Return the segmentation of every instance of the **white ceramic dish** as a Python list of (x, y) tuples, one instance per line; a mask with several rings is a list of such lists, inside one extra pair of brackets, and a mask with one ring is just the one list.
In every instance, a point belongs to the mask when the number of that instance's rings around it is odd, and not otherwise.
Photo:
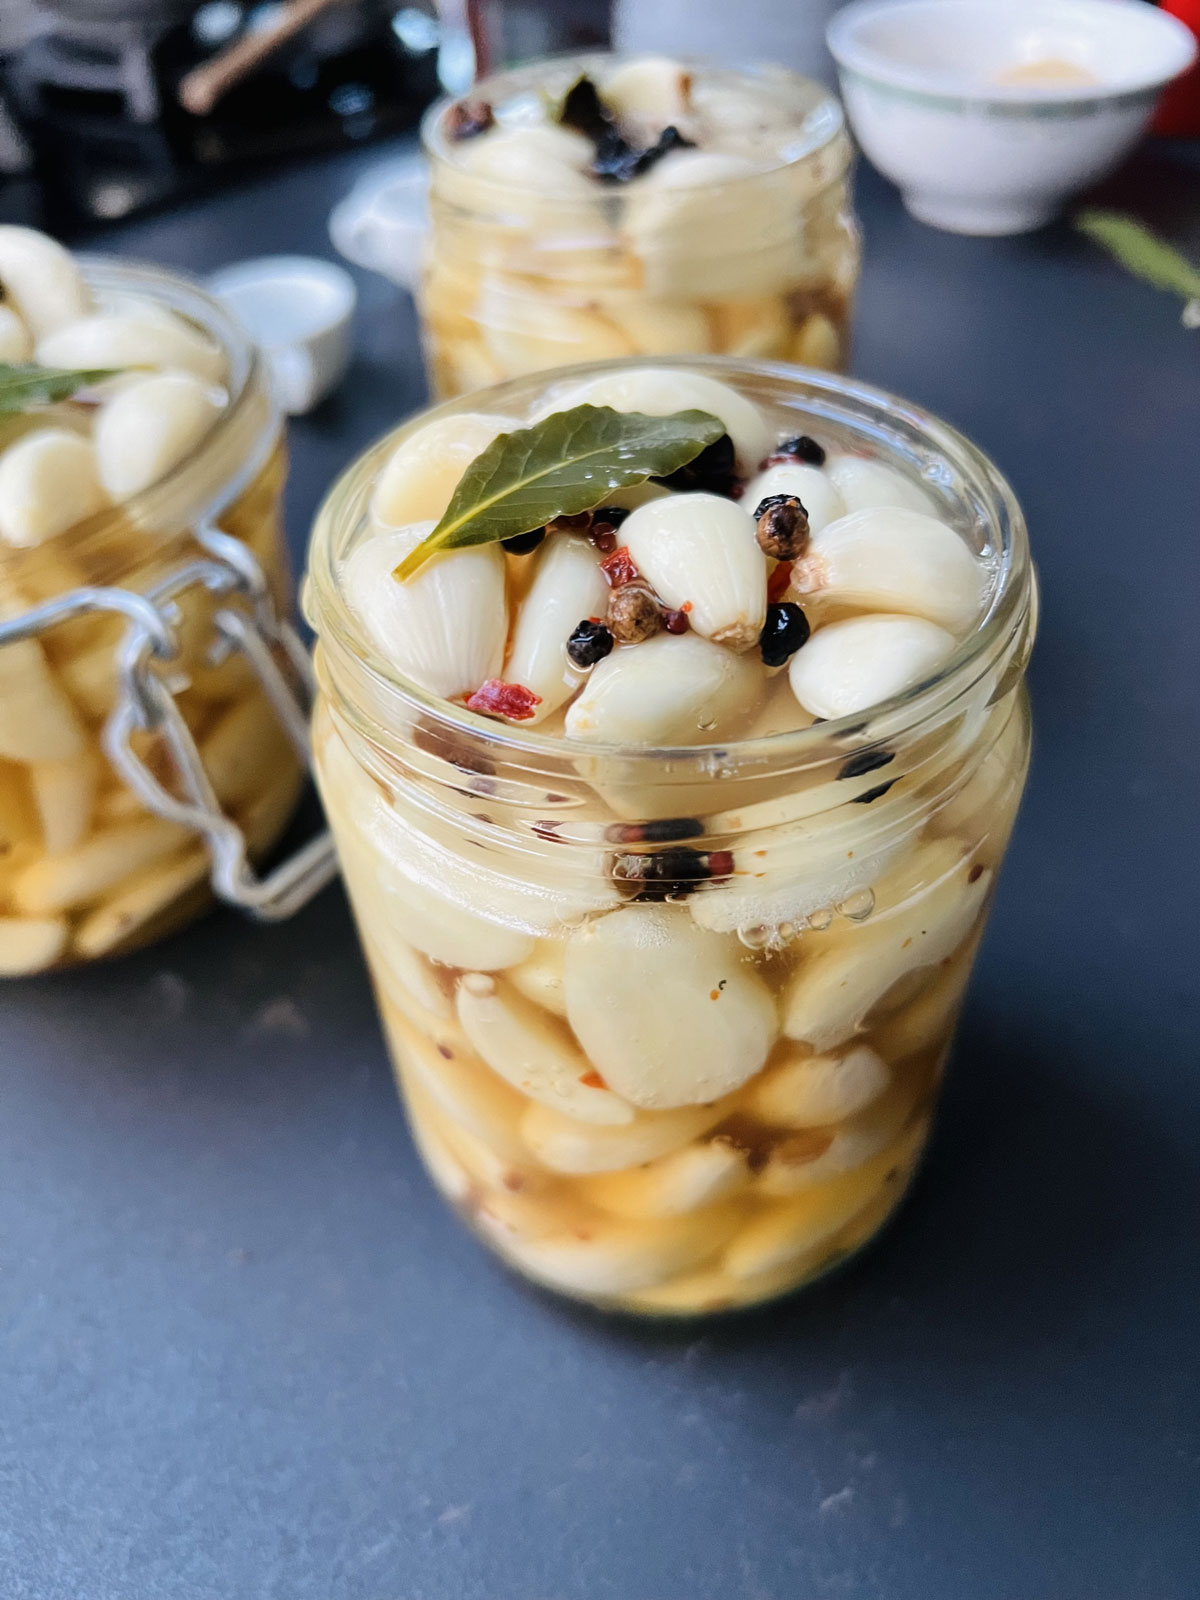
[(351, 355), (351, 323), (357, 296), (353, 278), (340, 266), (314, 257), (274, 256), (245, 260), (220, 270), (208, 278), (208, 289), (228, 306), (266, 356), (279, 402), (288, 413), (296, 416), (310, 410), (342, 381)]
[(1141, 0), (857, 0), (834, 16), (827, 34), (851, 125), (866, 155), (899, 186), (910, 213), (933, 226), (974, 235), (1024, 232), (1048, 222), (1070, 196), (1097, 180), (1124, 156), (1146, 125), (1160, 90), (1192, 63), (1197, 44), (1184, 24)]

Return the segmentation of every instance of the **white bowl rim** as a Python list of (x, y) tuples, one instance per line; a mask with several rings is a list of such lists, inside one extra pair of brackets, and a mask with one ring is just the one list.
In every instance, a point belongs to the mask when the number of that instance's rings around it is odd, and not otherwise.
[(835, 14), (826, 29), (827, 44), (839, 67), (861, 78), (934, 98), (963, 102), (1003, 104), (1012, 107), (1071, 102), (1096, 103), (1155, 92), (1187, 70), (1197, 58), (1198, 42), (1187, 26), (1176, 17), (1141, 0), (1045, 0), (1045, 7), (1059, 3), (1074, 11), (1092, 13), (1103, 27), (1106, 14), (1120, 13), (1123, 19), (1150, 30), (1157, 30), (1165, 46), (1175, 45), (1175, 61), (1168, 63), (1169, 49), (1165, 49), (1162, 68), (1096, 83), (1040, 84), (983, 83), (951, 73), (926, 70), (897, 62), (857, 37), (859, 28), (885, 14), (894, 20), (908, 11), (966, 11), (1013, 13), (1012, 0), (854, 0)]

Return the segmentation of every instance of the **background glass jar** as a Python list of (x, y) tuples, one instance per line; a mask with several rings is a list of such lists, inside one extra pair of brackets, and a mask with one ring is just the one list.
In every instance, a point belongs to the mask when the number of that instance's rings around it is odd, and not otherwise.
[[(422, 132), (430, 166), (430, 228), (419, 292), (430, 384), (437, 396), (448, 397), (551, 366), (621, 357), (715, 352), (745, 359), (779, 359), (836, 371), (847, 364), (850, 309), (861, 257), (850, 192), (851, 149), (840, 105), (822, 86), (778, 68), (734, 70), (688, 62), (697, 96), (708, 96), (714, 119), (755, 116), (774, 106), (787, 124), (786, 158), (768, 170), (687, 188), (667, 181), (669, 160), (643, 179), (564, 195), (551, 191), (546, 161), (476, 163), (488, 136), (456, 143), (448, 131), (449, 101), (432, 107)], [(583, 71), (600, 80), (621, 58), (589, 55), (541, 61), (482, 81), (471, 97), (497, 105), (538, 96), (560, 96)]]
[[(934, 681), (854, 718), (721, 746), (656, 751), (587, 745), (491, 722), (419, 692), (391, 672), (348, 612), (338, 581), (343, 559), (365, 531), (371, 483), (392, 449), (428, 422), (428, 414), (400, 428), (353, 466), (330, 493), (315, 527), (305, 605), (318, 635), (317, 771), (415, 1137), (436, 1185), (509, 1264), (541, 1284), (602, 1306), (680, 1316), (753, 1304), (812, 1280), (871, 1239), (902, 1198), (927, 1138), (949, 1042), (1026, 775), (1030, 726), (1022, 682), (1035, 624), (1035, 594), (1022, 516), (1009, 488), (979, 451), (936, 419), (872, 388), (779, 367), (706, 361), (676, 364), (718, 376), (759, 404), (783, 433), (810, 432), (833, 449), (876, 456), (919, 481), (996, 577), (987, 616)], [(663, 875), (630, 870), (629, 857), (681, 849), (722, 871), (675, 899), (631, 899), (638, 886)], [(717, 1009), (762, 1066), (734, 1088), (700, 1087)], [(619, 1092), (649, 1058), (679, 1080), (667, 1109), (641, 1109)], [(472, 398), (468, 408), (521, 416), (545, 387), (527, 379)]]
[[(264, 853), (284, 830), (303, 784), (302, 765), (245, 652), (223, 650), (213, 623), (218, 608), (239, 601), (203, 580), (223, 567), (221, 534), (233, 536), (231, 581), (241, 547), (253, 555), (281, 616), (290, 604), (290, 581), (279, 516), (286, 462), (281, 426), (259, 361), (246, 337), (221, 306), (188, 280), (151, 268), (88, 259), (80, 263), (99, 308), (149, 301), (187, 319), (220, 345), (226, 357), (228, 404), (198, 447), (152, 487), (116, 508), (106, 508), (33, 549), (0, 546), (0, 621), (12, 621), (86, 590), (99, 591), (95, 607), (84, 607), (0, 650), (0, 976), (22, 975), (124, 952), (182, 923), (209, 903), (210, 860), (201, 835), (181, 822), (151, 814), (107, 756), (104, 732), (127, 684), (123, 654), (131, 619), (104, 602), (109, 590), (144, 596), (165, 584), (174, 591), (164, 604), (173, 648), (160, 667), (185, 728), (196, 741), (217, 801), (247, 836), (252, 857)], [(130, 750), (171, 796), (181, 794), (167, 732), (131, 732)], [(26, 416), (0, 418), (0, 447), (39, 419)], [(72, 407), (56, 408), (55, 422), (72, 426)]]

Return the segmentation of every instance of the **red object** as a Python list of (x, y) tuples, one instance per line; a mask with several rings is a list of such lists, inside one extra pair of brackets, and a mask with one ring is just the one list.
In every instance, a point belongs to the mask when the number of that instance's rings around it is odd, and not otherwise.
[(599, 565), (610, 587), (617, 589), (637, 580), (639, 573), (630, 555), (627, 547), (622, 546)]
[[(1151, 130), (1158, 135), (1189, 137), (1200, 135), (1200, 60), (1166, 89), (1158, 104)], [(1182, 21), (1200, 40), (1200, 0), (1163, 0), (1160, 9)]]
[(541, 703), (541, 698), (522, 685), (506, 683), (498, 679), (492, 679), (484, 682), (466, 701), (467, 708), (478, 712), (502, 716), (515, 721), (526, 720), (533, 716), (535, 707)]
[(791, 580), (792, 568), (792, 562), (780, 562), (771, 573), (768, 579), (767, 590), (768, 601), (773, 604), (779, 602), (787, 591)]
[(668, 610), (663, 613), (663, 623), (667, 632), (677, 635), (685, 633), (691, 628), (687, 613), (682, 610)]
[(711, 852), (708, 856), (708, 864), (711, 876), (715, 879), (726, 879), (732, 875), (734, 867), (734, 862), (732, 853), (728, 851)]

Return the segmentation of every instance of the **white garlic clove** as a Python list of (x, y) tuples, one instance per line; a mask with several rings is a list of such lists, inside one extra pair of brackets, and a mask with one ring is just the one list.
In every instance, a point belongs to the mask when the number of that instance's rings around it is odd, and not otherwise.
[(728, 1115), (728, 1105), (687, 1107), (676, 1110), (637, 1114), (633, 1123), (622, 1127), (584, 1123), (537, 1102), (528, 1106), (521, 1119), (520, 1132), (527, 1149), (550, 1171), (568, 1175), (579, 1175), (615, 1172), (649, 1162), (691, 1143)]
[(517, 989), (530, 1000), (557, 1016), (566, 1017), (566, 1005), (564, 983), (565, 942), (560, 939), (544, 939), (539, 941), (532, 955), (526, 961), (509, 970), (508, 977)]
[(403, 1084), (415, 1082), (426, 1097), (451, 1121), (482, 1142), (501, 1160), (521, 1162), (529, 1159), (519, 1132), (525, 1102), (510, 1086), (473, 1057), (464, 1054), (454, 1042), (426, 1036), (385, 1004), (382, 1011), (393, 1042), (399, 1075)]
[(934, 497), (919, 485), (895, 470), (876, 461), (858, 456), (844, 455), (831, 457), (826, 466), (828, 476), (841, 495), (848, 513), (883, 507), (908, 509), (936, 517), (941, 509)]
[(692, 74), (679, 62), (665, 56), (640, 56), (623, 62), (604, 78), (600, 91), (605, 106), (619, 119), (632, 121), (659, 130), (669, 125), (678, 126), (690, 116)]
[(521, 1093), (581, 1121), (607, 1125), (629, 1124), (635, 1116), (632, 1106), (595, 1081), (596, 1075), (564, 1026), (510, 988), (485, 975), (468, 974), (458, 983), (457, 1014), (465, 1034), (483, 1061)]
[(864, 1109), (886, 1091), (891, 1077), (885, 1060), (873, 1049), (862, 1044), (840, 1055), (816, 1055), (795, 1050), (786, 1051), (746, 1092), (743, 1104), (747, 1112), (763, 1122), (786, 1128), (813, 1128), (835, 1123)]
[(403, 584), (393, 576), (394, 569), (432, 530), (434, 523), (428, 521), (366, 537), (345, 561), (344, 580), (346, 600), (368, 630), (374, 644), (390, 664), (429, 692), (447, 698), (469, 696), (486, 680), (500, 676), (508, 627), (503, 551), (495, 543), (435, 557)]
[[(784, 358), (788, 350), (792, 328), (786, 297), (777, 294), (757, 297), (747, 300), (730, 300), (719, 302), (710, 308), (716, 341), (715, 348), (724, 354), (748, 360)], [(699, 345), (690, 348), (701, 349), (707, 347)]]
[(0, 226), (0, 280), (7, 298), (35, 339), (42, 339), (64, 324), (85, 315), (91, 304), (90, 295), (81, 273), (70, 253), (54, 240), (34, 230), (16, 226)]
[(181, 370), (190, 373), (208, 384), (221, 384), (226, 374), (226, 357), (217, 343), (184, 319), (157, 308), (144, 312), (97, 312), (67, 323), (39, 340), (36, 360), (43, 365), (85, 369), (138, 367)]
[(963, 999), (978, 941), (972, 938), (952, 961), (940, 967), (918, 994), (872, 1030), (872, 1039), (877, 1050), (889, 1061), (900, 1062), (919, 1052), (947, 1043)]
[(374, 937), (364, 939), (373, 966), (381, 968), (390, 991), (397, 996), (401, 1009), (414, 1016), (427, 1014), (441, 1022), (448, 1021), (453, 1014), (453, 1005), (435, 970), (426, 957), (387, 928), (373, 929)]
[(745, 1154), (731, 1144), (719, 1139), (693, 1144), (650, 1163), (621, 1172), (601, 1174), (581, 1180), (577, 1188), (585, 1198), (602, 1209), (632, 1220), (682, 1215), (731, 1197), (749, 1185), (750, 1171)]
[(839, 491), (827, 474), (819, 468), (801, 463), (779, 463), (765, 469), (749, 481), (740, 503), (752, 514), (764, 498), (780, 494), (794, 495), (799, 498), (807, 513), (810, 529), (814, 534), (846, 514), (847, 509)]
[(773, 434), (765, 418), (753, 403), (727, 385), (705, 375), (671, 368), (647, 366), (602, 375), (553, 390), (536, 411), (534, 420), (581, 405), (608, 406), (620, 412), (637, 412), (658, 417), (685, 410), (701, 410), (723, 421), (732, 441), (742, 473), (752, 473), (771, 446)]
[(708, 743), (727, 730), (741, 726), (756, 708), (764, 686), (760, 665), (746, 656), (739, 656), (692, 633), (676, 636), (664, 633), (636, 645), (620, 648), (597, 664), (566, 714), (565, 729), (568, 737), (587, 742), (660, 746)]
[(641, 294), (621, 299), (607, 299), (602, 303), (605, 317), (619, 328), (636, 353), (646, 356), (686, 354), (705, 351), (711, 348), (712, 340), (708, 318), (697, 306), (675, 300), (645, 298)]
[(25, 435), (0, 454), (0, 540), (19, 547), (38, 546), (100, 510), (107, 502), (97, 474), (96, 458), (91, 441), (63, 428), (49, 427)]
[(653, 502), (632, 513), (621, 528), (621, 538), (636, 566), (665, 604), (672, 609), (687, 608), (692, 631), (738, 652), (758, 644), (766, 612), (766, 563), (756, 540), (754, 523), (740, 504), (710, 493), (688, 493)]
[(873, 614), (836, 622), (816, 631), (805, 646), (792, 657), (788, 669), (790, 684), (798, 702), (815, 716), (833, 720), (870, 708), (931, 677), (953, 653), (957, 642), (947, 630), (921, 617)]
[(155, 374), (124, 387), (101, 408), (94, 427), (94, 441), (99, 478), (112, 499), (122, 501), (148, 489), (186, 458), (206, 436), (223, 411), (221, 396), (188, 372)]
[(54, 966), (64, 953), (70, 933), (69, 924), (63, 919), (15, 917), (0, 913), (0, 977), (21, 977), (44, 971)]
[(585, 1230), (567, 1228), (560, 1234), (501, 1246), (519, 1268), (534, 1280), (564, 1293), (607, 1298), (650, 1288), (707, 1259), (720, 1249), (735, 1229), (739, 1215), (736, 1207), (719, 1207), (706, 1212), (652, 1222), (599, 1221)]
[(878, 887), (876, 909), (865, 923), (853, 928), (811, 937), (813, 942), (802, 949), (800, 963), (784, 997), (784, 1033), (821, 1051), (833, 1049), (857, 1032), (869, 1012), (903, 977), (953, 956), (975, 926), (990, 886), (991, 874), (965, 856), (956, 840), (933, 840), (921, 846), (894, 869)]
[(87, 748), (86, 734), (73, 705), (49, 669), (40, 645), (34, 640), (22, 640), (0, 648), (0, 758), (29, 763), (80, 760)]
[(555, 304), (552, 300), (510, 287), (508, 281), (489, 273), (482, 283), (475, 313), (485, 348), (504, 376), (513, 377), (540, 371), (552, 366), (599, 362), (635, 355), (635, 344), (621, 328), (592, 308)]
[(456, 148), (456, 163), (476, 177), (517, 189), (528, 189), (543, 198), (593, 198), (594, 184), (586, 172), (595, 155), (591, 142), (582, 135), (566, 127), (546, 123), (541, 125), (501, 127)]
[(386, 527), (399, 527), (442, 517), (466, 468), (501, 434), (521, 427), (518, 421), (504, 416), (469, 412), (434, 420), (396, 447), (378, 475), (371, 501), (372, 520)]
[(30, 360), (33, 348), (32, 336), (20, 317), (9, 305), (0, 304), (0, 362), (16, 364), (25, 363)]
[(30, 767), (30, 783), (40, 822), (43, 848), (49, 855), (58, 855), (74, 849), (85, 837), (92, 820), (99, 777), (97, 759), (90, 749), (70, 760), (36, 763)]
[(587, 538), (570, 534), (555, 534), (547, 538), (536, 555), (534, 575), (519, 610), (504, 674), (506, 681), (523, 685), (542, 698), (526, 725), (533, 726), (555, 711), (576, 689), (585, 676), (570, 663), (565, 650), (567, 640), (580, 621), (606, 613), (610, 589), (599, 565), (600, 554)]
[(886, 507), (854, 512), (829, 524), (813, 537), (807, 552), (793, 567), (792, 583), (798, 594), (813, 594), (835, 603), (886, 612), (901, 612), (925, 618), (959, 634), (976, 622), (984, 599), (986, 571), (952, 527), (917, 511)]
[(890, 1167), (896, 1141), (912, 1115), (915, 1101), (913, 1085), (898, 1081), (868, 1106), (830, 1127), (799, 1130), (776, 1144), (755, 1182), (756, 1191), (763, 1196), (783, 1197), (815, 1190), (858, 1171), (882, 1159), (884, 1168)]
[(565, 964), (566, 1011), (573, 1030), (598, 1072), (620, 1096), (643, 1108), (664, 1109), (711, 1102), (741, 1086), (761, 1068), (778, 1032), (773, 999), (737, 941), (698, 929), (681, 908), (631, 904), (575, 930), (568, 941)]

